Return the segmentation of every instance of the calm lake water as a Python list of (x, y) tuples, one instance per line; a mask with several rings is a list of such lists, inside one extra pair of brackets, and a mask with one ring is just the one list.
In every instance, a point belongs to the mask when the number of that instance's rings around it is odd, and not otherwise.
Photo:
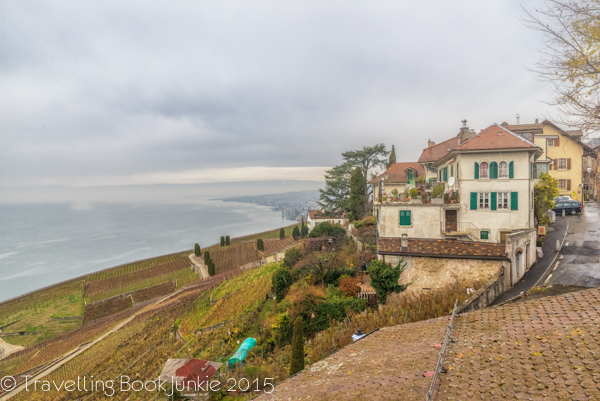
[(55, 283), (98, 270), (149, 257), (191, 249), (197, 241), (202, 247), (218, 243), (221, 235), (235, 237), (260, 232), (288, 225), (293, 223), (282, 219), (281, 213), (275, 212), (266, 207), (252, 204), (207, 200), (189, 204), (102, 204), (73, 206), (68, 204), (28, 204), (24, 205), (0, 204), (0, 301)]

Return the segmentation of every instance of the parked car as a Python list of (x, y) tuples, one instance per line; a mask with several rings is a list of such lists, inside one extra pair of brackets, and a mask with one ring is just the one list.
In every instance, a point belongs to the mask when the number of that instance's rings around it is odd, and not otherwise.
[(563, 209), (566, 214), (570, 214), (574, 215), (582, 211), (582, 206), (580, 202), (571, 199), (567, 200), (560, 199), (555, 202), (555, 208), (552, 210), (558, 214), (562, 214)]
[(566, 195), (562, 195), (554, 198), (554, 202), (556, 203), (562, 201), (569, 201), (573, 200), (570, 196)]

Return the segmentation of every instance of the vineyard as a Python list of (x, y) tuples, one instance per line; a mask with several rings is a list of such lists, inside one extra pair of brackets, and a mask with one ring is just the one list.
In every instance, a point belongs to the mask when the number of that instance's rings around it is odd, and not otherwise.
[(180, 318), (180, 330), (186, 339), (196, 330), (235, 318), (254, 309), (264, 300), (266, 295), (270, 292), (272, 275), (279, 264), (272, 264), (261, 268), (248, 271), (224, 282), (213, 290), (205, 292), (194, 304), (193, 308)]
[[(249, 241), (251, 242), (259, 238), (266, 239), (279, 239), (279, 235), (280, 229), (279, 228), (267, 231), (259, 233), (231, 239), (231, 245)], [(299, 226), (299, 224), (293, 224), (288, 226), (284, 227), (285, 235), (286, 238), (291, 238), (294, 226)]]
[(179, 288), (186, 284), (199, 280), (198, 276), (195, 272), (188, 268), (183, 268), (169, 273), (144, 279), (144, 280), (131, 283), (123, 282), (121, 286), (112, 288), (106, 291), (94, 294), (89, 296), (86, 293), (86, 301), (89, 303), (131, 292), (140, 290), (161, 284), (172, 281), (176, 281)]
[(133, 302), (130, 296), (124, 296), (122, 297), (114, 298), (107, 301), (94, 304), (87, 305), (85, 311), (83, 322), (85, 324), (101, 318), (115, 314), (123, 311), (133, 306)]
[(90, 296), (109, 291), (114, 288), (122, 287), (126, 285), (149, 279), (154, 277), (168, 274), (184, 268), (190, 268), (191, 262), (189, 258), (185, 257), (186, 258), (180, 258), (173, 261), (123, 274), (117, 276), (113, 276), (105, 279), (86, 282), (85, 289), (85, 295)]
[(157, 265), (175, 261), (182, 258), (186, 258), (193, 251), (186, 251), (173, 254), (161, 256), (114, 267), (96, 272), (85, 277), (86, 284), (88, 282), (105, 279), (111, 277), (127, 274), (138, 270), (143, 269)]

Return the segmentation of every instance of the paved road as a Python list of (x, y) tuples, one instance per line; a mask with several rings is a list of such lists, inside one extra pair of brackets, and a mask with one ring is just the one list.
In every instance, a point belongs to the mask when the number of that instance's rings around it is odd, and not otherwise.
[(544, 278), (544, 283), (555, 285), (570, 285), (586, 287), (595, 287), (600, 285), (600, 209), (599, 203), (591, 202), (585, 205), (584, 213), (574, 216), (569, 216), (570, 226), (565, 243), (558, 258), (548, 276)]
[(564, 218), (557, 216), (556, 222), (550, 224), (547, 235), (542, 247), (543, 253), (543, 258), (539, 259), (522, 278), (518, 283), (514, 285), (511, 289), (496, 299), (493, 305), (499, 304), (528, 291), (545, 277), (550, 267), (559, 255), (556, 251), (556, 240), (562, 242), (565, 238), (570, 223), (570, 219), (575, 216), (568, 216)]

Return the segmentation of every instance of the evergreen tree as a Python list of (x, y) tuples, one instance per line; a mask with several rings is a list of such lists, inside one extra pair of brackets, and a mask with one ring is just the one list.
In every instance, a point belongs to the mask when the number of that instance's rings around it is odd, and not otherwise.
[(352, 221), (359, 220), (363, 217), (365, 212), (366, 198), (366, 193), (364, 180), (362, 172), (360, 168), (356, 167), (352, 174), (350, 182), (349, 219)]
[(257, 245), (256, 243), (257, 249), (257, 250), (262, 251), (264, 251), (264, 244), (263, 240), (259, 238), (258, 240), (257, 238)]
[(220, 242), (221, 247), (225, 246), (225, 238), (226, 237), (222, 236), (221, 235)]
[(303, 238), (309, 235), (309, 231), (307, 225), (304, 225), (303, 232), (301, 233)]
[(208, 268), (208, 272), (210, 276), (214, 276), (215, 274), (215, 267), (214, 263), (211, 258), (211, 260), (209, 260)]
[(273, 286), (276, 296), (276, 301), (281, 302), (285, 296), (287, 289), (292, 285), (293, 281), (291, 274), (289, 269), (285, 267), (279, 267), (275, 272), (272, 277), (272, 282)]
[(226, 236), (225, 241), (227, 246), (231, 245), (230, 244), (230, 236)]
[(292, 235), (294, 240), (298, 239), (300, 236), (300, 232), (298, 228), (298, 226), (295, 226), (293, 230)]
[(196, 243), (194, 249), (194, 253), (196, 257), (200, 257), (201, 255), (201, 250), (199, 244)]
[(394, 145), (392, 145), (392, 149), (389, 156), (389, 160), (387, 166), (388, 170), (392, 165), (392, 164), (396, 163), (396, 158), (395, 149)]
[(303, 218), (302, 216), (302, 220), (300, 230), (300, 237), (303, 238), (306, 236), (305, 231), (305, 223)]
[(299, 316), (295, 319), (294, 324), (292, 341), (291, 350), (292, 352), (290, 366), (290, 376), (295, 374), (299, 372), (304, 369), (304, 342), (303, 325), (302, 318)]
[(280, 230), (279, 237), (281, 240), (285, 239), (285, 232), (284, 228), (281, 228)]
[(204, 254), (204, 264), (208, 266), (208, 264), (210, 260), (210, 258), (209, 251), (205, 251)]

